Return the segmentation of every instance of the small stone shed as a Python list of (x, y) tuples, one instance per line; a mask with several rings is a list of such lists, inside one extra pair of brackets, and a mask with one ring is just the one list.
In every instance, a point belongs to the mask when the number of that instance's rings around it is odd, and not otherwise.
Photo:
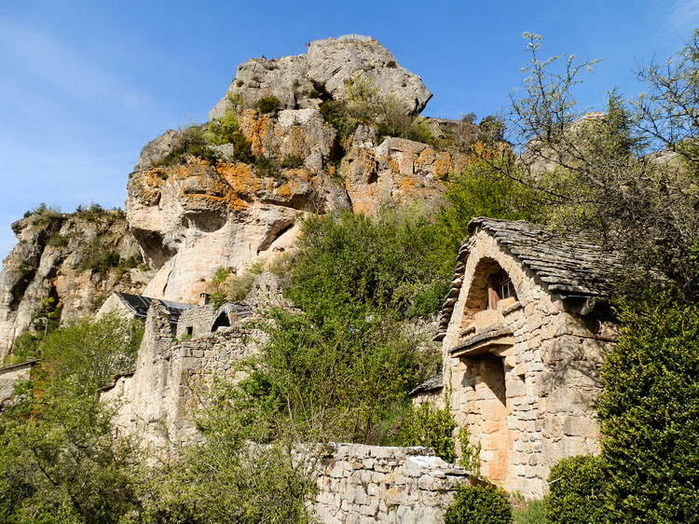
[[(606, 300), (614, 259), (598, 247), (572, 238), (554, 234), (527, 222), (476, 218), (469, 223), (470, 237), (460, 249), (454, 279), (441, 313), (438, 339), (443, 342), (443, 379), (440, 399), (448, 404), (458, 426), (468, 430), (472, 445), (479, 449), (482, 475), (510, 490), (517, 490), (530, 497), (544, 495), (550, 468), (562, 458), (580, 454), (593, 454), (598, 451), (599, 431), (593, 406), (601, 388), (598, 372), (603, 357), (615, 342), (616, 326)], [(435, 388), (431, 387), (428, 394), (435, 396)]]

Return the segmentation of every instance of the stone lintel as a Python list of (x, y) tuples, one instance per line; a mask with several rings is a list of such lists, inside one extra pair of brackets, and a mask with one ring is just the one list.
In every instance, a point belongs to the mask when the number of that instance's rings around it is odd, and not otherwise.
[(509, 328), (500, 328), (475, 335), (450, 350), (451, 357), (462, 357), (475, 356), (489, 353), (512, 346), (514, 343), (513, 331)]

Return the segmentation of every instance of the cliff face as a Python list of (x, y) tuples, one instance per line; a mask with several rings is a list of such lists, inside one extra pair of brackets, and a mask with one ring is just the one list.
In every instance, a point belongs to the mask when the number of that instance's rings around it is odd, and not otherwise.
[[(95, 312), (106, 293), (117, 290), (183, 302), (196, 302), (218, 267), (241, 273), (253, 261), (272, 258), (294, 246), (300, 231), (300, 217), (345, 209), (370, 215), (384, 205), (414, 205), (431, 208), (441, 204), (446, 175), (463, 167), (466, 156), (413, 140), (393, 137), (370, 120), (348, 126), (327, 116), (327, 107), (352, 110), (358, 90), (371, 91), (372, 101), (381, 101), (391, 112), (390, 118), (406, 127), (432, 96), (418, 77), (397, 64), (393, 55), (372, 38), (352, 36), (311, 42), (307, 54), (270, 60), (261, 57), (242, 64), (225, 95), (210, 112), (211, 121), (195, 128), (168, 131), (145, 146), (129, 180), (125, 217), (117, 212), (62, 214), (44, 212), (21, 220), (13, 226), (20, 242), (7, 259), (0, 281), (0, 355), (6, 354), (12, 339), (28, 328), (41, 329), (48, 312), (62, 321)], [(424, 119), (422, 123), (440, 137), (449, 122)]]
[[(311, 42), (308, 54), (272, 60), (257, 58), (241, 65), (227, 92), (210, 113), (209, 127), (233, 115), (252, 157), (240, 160), (241, 140), (209, 147), (217, 155), (214, 161), (187, 156), (176, 165), (163, 166), (186, 138), (186, 132), (170, 130), (146, 146), (128, 184), (127, 219), (156, 275), (145, 290), (145, 295), (193, 303), (219, 266), (239, 273), (254, 260), (270, 258), (292, 246), (299, 233), (299, 218), (309, 213), (322, 214), (342, 209), (371, 214), (385, 204), (436, 206), (441, 202), (446, 174), (464, 165), (465, 157), (411, 140), (379, 136), (376, 126), (358, 125), (351, 133), (343, 135), (325, 120), (322, 110), (323, 103), (352, 103), (348, 88), (359, 79), (371, 87), (374, 98), (389, 101), (395, 118), (409, 119), (423, 108), (431, 95), (419, 78), (398, 65), (392, 55), (372, 38), (351, 37)], [(266, 113), (260, 109), (260, 101), (272, 99), (277, 108)]]
[(152, 272), (143, 266), (138, 244), (130, 232), (123, 212), (92, 209), (71, 214), (64, 214), (46, 210), (32, 214), (12, 225), (19, 242), (4, 262), (4, 269), (0, 276), (0, 357), (4, 357), (10, 349), (13, 339), (27, 329), (44, 330), (47, 322), (64, 322), (93, 313), (107, 294), (114, 290), (139, 292), (150, 278)]

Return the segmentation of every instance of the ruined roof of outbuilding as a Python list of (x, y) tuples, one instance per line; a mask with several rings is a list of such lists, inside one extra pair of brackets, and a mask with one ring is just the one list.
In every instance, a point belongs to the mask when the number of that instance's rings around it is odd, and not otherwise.
[[(126, 305), (139, 317), (146, 317), (149, 307), (154, 299), (150, 297), (119, 292), (117, 294)], [(168, 311), (170, 315), (176, 317), (180, 315), (182, 311), (194, 307), (193, 305), (157, 299)]]
[(409, 396), (412, 397), (421, 393), (425, 393), (439, 390), (443, 388), (443, 374), (439, 372), (439, 374), (429, 378), (423, 382), (411, 391), (410, 390)]
[(508, 221), (479, 217), (471, 220), (468, 225), (469, 237), (462, 245), (457, 256), (457, 265), (451, 288), (441, 310), (437, 340), (441, 340), (444, 336), (462, 285), (466, 262), (473, 244), (473, 236), (479, 231), (483, 231), (495, 239), (500, 246), (523, 266), (532, 272), (550, 293), (557, 293), (563, 300), (581, 298), (599, 298), (608, 296), (611, 271), (615, 264), (614, 256), (600, 247), (577, 237), (555, 233), (545, 229), (541, 226), (523, 221)]

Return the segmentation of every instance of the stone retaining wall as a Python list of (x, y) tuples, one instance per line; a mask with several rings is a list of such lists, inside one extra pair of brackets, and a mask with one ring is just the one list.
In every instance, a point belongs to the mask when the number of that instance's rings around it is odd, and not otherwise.
[(452, 502), (456, 486), (470, 481), (471, 477), (467, 471), (436, 456), (431, 449), (419, 447), (389, 447), (354, 444), (330, 444), (324, 447), (316, 472), (319, 492), (315, 499), (314, 508), (319, 520), (325, 524), (349, 524), (372, 523), (430, 524), (443, 522), (444, 511)]

